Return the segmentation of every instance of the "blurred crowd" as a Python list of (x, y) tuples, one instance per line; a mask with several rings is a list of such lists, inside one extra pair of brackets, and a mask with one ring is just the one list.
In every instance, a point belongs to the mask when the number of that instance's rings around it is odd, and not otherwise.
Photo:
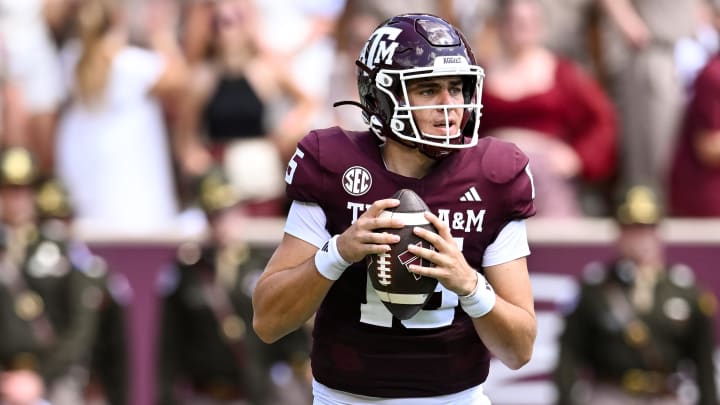
[[(75, 277), (70, 282), (86, 297), (75, 305), (79, 319), (106, 306), (108, 316), (91, 315), (103, 327), (80, 333), (83, 347), (93, 347), (93, 339), (106, 343), (96, 353), (113, 353), (111, 336), (122, 295), (122, 282), (110, 280), (99, 258), (57, 228), (44, 226), (37, 211), (15, 225), (24, 202), (32, 206), (48, 183), (68, 208), (67, 214), (50, 216), (107, 234), (138, 235), (167, 232), (188, 236), (209, 230), (207, 246), (180, 246), (177, 263), (160, 280), (159, 294), (165, 301), (163, 327), (194, 330), (190, 322), (211, 320), (214, 335), (163, 343), (161, 376), (179, 375), (208, 401), (271, 396), (265, 392), (240, 392), (230, 381), (258, 379), (237, 371), (240, 360), (276, 364), (279, 358), (300, 381), (298, 397), (305, 399), (307, 336), (299, 336), (280, 351), (260, 354), (246, 339), (248, 298), (258, 269), (246, 247), (233, 242), (243, 239), (237, 217), (284, 217), (287, 207), (284, 192), (284, 170), (298, 140), (312, 129), (338, 125), (350, 130), (365, 130), (360, 110), (349, 106), (332, 107), (334, 101), (358, 100), (355, 61), (372, 30), (389, 16), (403, 12), (429, 12), (449, 20), (465, 33), (486, 73), (480, 133), (513, 141), (530, 156), (537, 189), (537, 208), (539, 217), (599, 217), (612, 215), (619, 191), (636, 184), (649, 185), (660, 197), (664, 211), (675, 217), (720, 217), (720, 0), (408, 0), (403, 2), (363, 0), (0, 0), (0, 150), (4, 159), (0, 171), (0, 206), (5, 219), (3, 265), (15, 269), (7, 299), (17, 316), (33, 325), (27, 332), (37, 341), (67, 342), (79, 323), (43, 310), (43, 298), (31, 291), (34, 279)], [(51, 383), (79, 374), (72, 367), (88, 359), (71, 344), (62, 360), (67, 370), (38, 369), (33, 347), (2, 351), (0, 369), (41, 370), (37, 375), (16, 374), (25, 395), (51, 390)], [(211, 370), (191, 355), (201, 342), (224, 346), (216, 355), (228, 361)], [(218, 288), (228, 291), (227, 300), (208, 304), (201, 313), (194, 302)], [(166, 377), (159, 402), (176, 404), (177, 382)], [(100, 396), (85, 388), (84, 398), (108, 397), (107, 387), (120, 391), (109, 402), (126, 403), (121, 383), (110, 383)], [(58, 269), (48, 258), (56, 249), (76, 271)], [(82, 381), (107, 378), (123, 371), (97, 369)], [(195, 265), (210, 272), (207, 278), (186, 270)], [(29, 284), (16, 274), (32, 267)], [(42, 267), (30, 266), (38, 250)], [(20, 179), (12, 173), (32, 170)], [(48, 321), (56, 327), (47, 334)]]
[[(0, 8), (0, 74), (3, 88), (1, 145), (25, 145), (37, 157), (43, 177), (55, 177), (67, 187), (79, 221), (110, 231), (178, 230), (192, 232), (204, 227), (193, 188), (198, 177), (215, 166), (223, 166), (253, 216), (282, 216), (285, 211), (283, 169), (299, 138), (312, 129), (337, 125), (350, 129), (365, 129), (360, 112), (351, 106), (331, 107), (334, 101), (357, 99), (355, 59), (369, 32), (391, 14), (410, 11), (434, 12), (459, 26), (473, 45), (477, 58), (486, 71), (482, 133), (512, 140), (532, 156), (538, 191), (539, 216), (604, 216), (611, 212), (617, 190), (631, 184), (649, 184), (661, 193), (672, 216), (717, 216), (717, 151), (713, 128), (692, 112), (695, 78), (718, 50), (718, 5), (716, 0), (687, 0), (674, 2), (585, 0), (515, 2), (495, 1), (412, 1), (396, 5), (378, 1), (152, 0), (148, 1), (76, 0), (1, 1)], [(688, 204), (684, 182), (676, 177), (698, 171), (692, 199), (709, 202)]]

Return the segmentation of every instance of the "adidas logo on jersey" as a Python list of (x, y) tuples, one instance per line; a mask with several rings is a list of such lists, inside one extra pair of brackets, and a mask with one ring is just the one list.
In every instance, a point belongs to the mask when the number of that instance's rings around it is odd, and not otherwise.
[(469, 190), (465, 192), (463, 196), (460, 197), (459, 201), (464, 202), (481, 202), (482, 200), (475, 187), (473, 185)]

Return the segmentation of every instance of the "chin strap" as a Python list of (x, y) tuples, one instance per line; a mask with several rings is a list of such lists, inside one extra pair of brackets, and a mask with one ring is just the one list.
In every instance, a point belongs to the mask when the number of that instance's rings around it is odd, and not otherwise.
[(367, 108), (360, 103), (356, 101), (350, 100), (344, 100), (342, 101), (338, 101), (334, 103), (333, 102), (333, 107), (336, 107), (346, 105), (352, 105), (360, 108), (365, 112), (369, 112)]

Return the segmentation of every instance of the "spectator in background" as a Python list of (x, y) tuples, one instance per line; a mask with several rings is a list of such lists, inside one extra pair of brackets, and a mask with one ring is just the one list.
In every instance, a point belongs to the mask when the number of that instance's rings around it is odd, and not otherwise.
[(8, 55), (5, 48), (4, 39), (0, 33), (0, 144), (6, 144), (9, 138), (13, 138), (17, 137), (17, 133), (22, 133), (26, 124), (25, 109), (22, 102), (21, 95), (17, 87), (9, 77), (8, 72)]
[(245, 208), (222, 169), (214, 167), (200, 178), (196, 195), (209, 223), (209, 239), (204, 243), (185, 242), (178, 250), (176, 261), (159, 278), (160, 292), (162, 299), (160, 336), (158, 341), (159, 393), (157, 405), (207, 404), (220, 405), (243, 404), (261, 405), (265, 404), (302, 405), (311, 403), (308, 377), (310, 337), (308, 331), (301, 329), (272, 346), (262, 343), (252, 329), (252, 306), (251, 299), (254, 286), (271, 254), (270, 250), (249, 246), (245, 241)]
[(160, 102), (161, 98), (177, 95), (187, 80), (187, 70), (173, 31), (174, 9), (168, 0), (155, 0), (147, 4), (147, 31), (152, 49), (148, 50), (128, 45), (124, 17), (118, 0), (80, 0), (75, 20), (79, 41), (69, 42), (64, 50), (67, 79), (71, 86), (72, 92), (68, 107), (63, 113), (58, 134), (57, 157), (57, 173), (68, 189), (78, 220), (89, 222), (106, 230), (140, 232), (169, 228), (178, 215), (171, 160), (172, 155)]
[(371, 12), (377, 14), (383, 21), (396, 15), (404, 13), (427, 13), (435, 15), (445, 19), (454, 25), (461, 16), (462, 18), (462, 12), (455, 9), (456, 5), (472, 8), (476, 7), (476, 3), (483, 2), (486, 0), (457, 1), (451, 0), (407, 0), (402, 2), (378, 0), (369, 0), (363, 1), (347, 0), (347, 3), (355, 2), (358, 7), (358, 11)]
[(87, 385), (84, 390), (85, 405), (127, 405), (128, 389), (128, 349), (126, 341), (125, 312), (131, 298), (132, 291), (125, 275), (118, 272), (111, 272), (103, 258), (92, 253), (84, 241), (71, 238), (74, 213), (66, 188), (56, 179), (47, 179), (39, 183), (35, 196), (39, 226), (47, 233), (62, 235), (73, 254), (70, 258), (82, 268), (92, 268), (102, 293), (98, 307), (98, 322), (96, 336), (92, 345), (88, 371)]
[(55, 405), (76, 405), (82, 403), (93, 343), (96, 335), (99, 309), (102, 298), (102, 269), (97, 267), (83, 247), (70, 241), (65, 230), (40, 220), (36, 197), (38, 169), (33, 157), (26, 148), (10, 147), (0, 151), (0, 202), (2, 206), (3, 245), (0, 263), (0, 328), (3, 334), (0, 344), (0, 402), (10, 404), (39, 404), (42, 397)]
[[(451, 22), (455, 20), (454, 15), (459, 14), (467, 18), (468, 8), (474, 9), (479, 2), (472, 2), (469, 8), (467, 3), (462, 11), (453, 9), (456, 3), (451, 0), (432, 1), (418, 0), (398, 2), (357, 0), (346, 0), (342, 11), (338, 17), (334, 34), (335, 54), (329, 81), (332, 85), (328, 92), (328, 106), (340, 100), (350, 100), (359, 101), (355, 79), (357, 74), (355, 62), (367, 39), (377, 26), (389, 17), (405, 12), (425, 12), (443, 17)], [(353, 107), (338, 107), (328, 107), (329, 113), (327, 126), (338, 125), (348, 130), (364, 131), (367, 127), (362, 118), (362, 112)], [(473, 17), (471, 26), (477, 25), (477, 19)]]
[[(341, 100), (352, 100), (360, 102), (355, 81), (357, 70), (355, 62), (369, 36), (384, 19), (380, 17), (378, 13), (363, 9), (363, 0), (348, 0), (344, 11), (339, 19), (336, 34), (335, 62), (332, 66), (332, 72), (330, 78), (332, 85), (329, 91), (329, 98), (327, 106)], [(332, 117), (330, 125), (337, 125), (350, 130), (364, 131), (367, 126), (362, 117), (362, 112), (354, 107), (339, 107), (332, 107), (331, 113)]]
[(597, 75), (598, 68), (595, 52), (597, 14), (596, 9), (596, 0), (539, 0), (545, 10), (546, 22), (546, 34), (543, 42), (549, 49), (557, 54), (577, 62), (590, 72)]
[[(258, 19), (252, 0), (221, 0), (215, 3), (212, 16), (213, 35), (209, 44), (212, 51), (211, 57), (193, 68), (187, 95), (183, 96), (178, 115), (177, 127), (181, 165), (191, 175), (199, 175), (212, 164), (223, 165), (239, 196), (248, 201), (249, 215), (282, 215), (284, 210), (284, 166), (299, 135), (305, 131), (316, 108), (314, 100), (292, 78), (286, 66), (278, 62), (261, 51), (257, 41)], [(291, 108), (280, 120), (274, 120), (272, 109), (286, 100), (290, 100)], [(203, 156), (209, 148), (213, 155)]]
[(54, 142), (58, 111), (65, 96), (58, 53), (51, 29), (60, 8), (65, 7), (71, 0), (0, 0), (0, 35), (3, 39), (7, 57), (7, 67), (10, 80), (17, 85), (27, 112), (27, 120), (22, 129), (9, 132), (3, 142), (7, 145), (23, 146), (32, 150), (38, 161), (41, 176), (51, 176), (53, 170)]
[(676, 70), (674, 49), (678, 40), (693, 34), (697, 0), (599, 0), (603, 19), (601, 31), (602, 61), (609, 91), (620, 117), (620, 167), (619, 186), (623, 188), (630, 184), (654, 184), (661, 195), (665, 195), (663, 180), (667, 175), (685, 95), (681, 80)]
[(584, 209), (603, 212), (604, 197), (601, 193), (596, 199), (600, 208), (588, 209), (580, 205), (581, 182), (598, 187), (613, 177), (616, 161), (616, 118), (611, 103), (597, 83), (577, 63), (553, 53), (542, 45), (544, 25), (541, 7), (537, 0), (507, 0), (498, 5), (496, 22), (500, 41), (500, 51), (496, 57), (484, 63), (487, 75), (484, 87), (481, 133), (512, 141), (530, 156), (533, 163), (537, 196), (536, 203), (538, 216), (566, 217), (584, 215)]
[(700, 0), (696, 5), (696, 26), (692, 34), (677, 41), (674, 51), (677, 69), (682, 81), (686, 94), (690, 94), (696, 77), (699, 72), (713, 55), (720, 49), (720, 10), (716, 10), (711, 2), (716, 0)]
[(557, 405), (606, 405), (629, 404), (675, 405), (682, 404), (718, 405), (713, 358), (714, 346), (713, 317), (717, 304), (713, 294), (695, 283), (692, 270), (686, 266), (667, 263), (658, 225), (662, 222), (659, 197), (648, 186), (633, 186), (623, 197), (616, 216), (619, 231), (616, 260), (607, 264), (593, 263), (587, 267), (579, 294), (567, 307), (568, 312), (559, 342), (560, 352), (554, 376), (558, 391)]
[[(287, 72), (299, 88), (315, 102), (315, 108), (308, 113), (306, 126), (297, 129), (294, 139), (286, 145), (283, 162), (287, 162), (294, 151), (296, 142), (312, 128), (326, 125), (324, 110), (319, 107), (321, 102), (327, 99), (331, 84), (329, 80), (334, 62), (334, 33), (337, 27), (336, 21), (343, 9), (346, 0), (252, 0), (257, 6), (259, 19), (257, 37), (259, 46), (263, 53), (271, 54), (275, 64), (286, 66)], [(293, 109), (282, 103), (274, 103), (269, 110), (273, 121), (277, 121), (288, 114), (288, 109)]]
[(669, 177), (669, 198), (671, 215), (685, 217), (720, 217), (720, 54), (716, 53), (709, 61), (696, 79), (691, 98), (687, 106), (683, 124)]
[(213, 26), (209, 21), (212, 21), (212, 17), (215, 5), (215, 0), (188, 0), (180, 2), (183, 4), (180, 22), (180, 40), (183, 51), (188, 64), (192, 67), (206, 59), (209, 53), (209, 45), (212, 36)]

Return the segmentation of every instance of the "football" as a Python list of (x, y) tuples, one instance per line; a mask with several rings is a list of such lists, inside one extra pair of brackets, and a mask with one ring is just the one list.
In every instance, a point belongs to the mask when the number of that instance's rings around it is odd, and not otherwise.
[(437, 279), (421, 276), (409, 271), (409, 265), (414, 264), (432, 267), (432, 263), (414, 255), (408, 251), (407, 245), (414, 244), (427, 248), (432, 248), (431, 244), (413, 233), (413, 227), (420, 226), (437, 233), (436, 228), (424, 217), (423, 213), (430, 210), (427, 205), (414, 191), (407, 189), (401, 189), (392, 196), (401, 202), (397, 207), (383, 211), (380, 215), (384, 216), (399, 217), (406, 225), (402, 228), (383, 229), (377, 230), (399, 235), (401, 239), (398, 243), (391, 245), (391, 251), (384, 254), (368, 255), (366, 259), (367, 269), (372, 286), (387, 309), (397, 318), (401, 320), (409, 319), (419, 312), (430, 298), (437, 284)]

